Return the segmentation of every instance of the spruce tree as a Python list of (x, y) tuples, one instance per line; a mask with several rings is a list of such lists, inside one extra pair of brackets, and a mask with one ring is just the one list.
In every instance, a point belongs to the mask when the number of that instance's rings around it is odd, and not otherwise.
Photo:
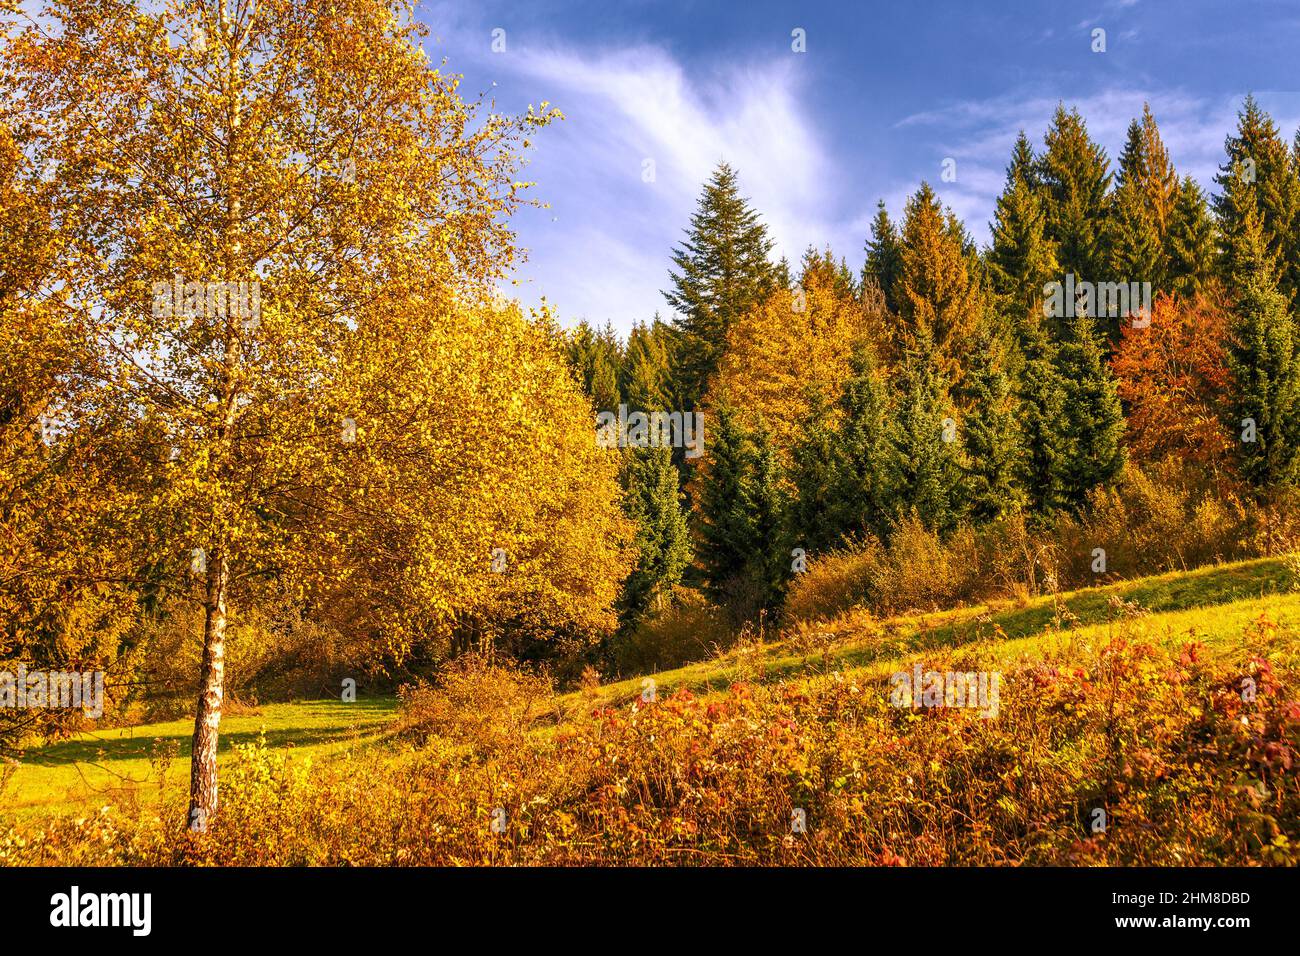
[(1017, 400), (1014, 392), (1009, 351), (1013, 346), (999, 333), (997, 324), (991, 320), (984, 323), (974, 347), (975, 362), (958, 395), (965, 411), (960, 435), (965, 456), (964, 498), (973, 517), (979, 520), (992, 520), (1014, 510), (1021, 503), (1017, 477), (1017, 463), (1021, 451)]
[(790, 517), (790, 534), (792, 546), (801, 547), (810, 552), (822, 551), (834, 546), (839, 540), (843, 530), (839, 523), (840, 503), (835, 495), (840, 436), (832, 423), (830, 412), (819, 399), (814, 402), (802, 439), (793, 449), (791, 477), (795, 488)]
[(1080, 281), (1103, 282), (1107, 273), (1105, 234), (1111, 176), (1106, 152), (1089, 137), (1084, 121), (1076, 108), (1068, 111), (1060, 104), (1045, 138), (1046, 149), (1038, 164), (1038, 173), (1046, 196), (1047, 238), (1054, 243), (1061, 272), (1075, 275)]
[(901, 239), (889, 216), (883, 200), (879, 200), (871, 229), (871, 239), (865, 244), (866, 258), (863, 270), (863, 284), (874, 282), (883, 296), (887, 308), (892, 312), (898, 312), (898, 301), (896, 295), (896, 286), (902, 271), (902, 248)]
[(671, 361), (670, 329), (656, 316), (649, 325), (636, 323), (629, 334), (620, 371), (619, 390), (630, 410), (649, 411), (675, 408), (670, 391)]
[(662, 600), (680, 580), (690, 560), (690, 550), (686, 516), (683, 509), (677, 471), (666, 447), (649, 446), (630, 449), (625, 459), (623, 472), (624, 512), (636, 527), (634, 544), (637, 554), (637, 564), (625, 580), (620, 605), (623, 622), (629, 623)]
[(1167, 265), (1167, 280), (1170, 291), (1188, 299), (1205, 288), (1217, 269), (1216, 228), (1204, 193), (1192, 177), (1188, 176), (1182, 182), (1165, 242), (1165, 254)]
[(1022, 317), (1017, 327), (1017, 342), (1021, 355), (1020, 369), (1015, 384), (1020, 410), (1019, 430), (1018, 483), (1027, 501), (1027, 511), (1039, 521), (1050, 522), (1053, 515), (1065, 506), (1064, 477), (1065, 461), (1067, 456), (1065, 418), (1066, 395), (1065, 387), (1055, 361), (1057, 349), (1041, 320), (1032, 314)]
[(759, 217), (740, 194), (736, 172), (726, 162), (719, 165), (704, 188), (684, 243), (672, 253), (671, 290), (663, 294), (678, 314), (673, 323), (677, 333), (674, 391), (687, 409), (696, 409), (725, 347), (727, 333), (734, 321), (764, 298), (775, 286), (778, 271), (769, 258), (773, 243)]
[(622, 345), (608, 322), (602, 329), (595, 329), (584, 320), (569, 333), (568, 350), (570, 362), (584, 391), (591, 397), (597, 410), (616, 410), (622, 399), (619, 382), (622, 359)]
[(1224, 241), (1220, 272), (1225, 277), (1242, 269), (1238, 260), (1249, 259), (1253, 252), (1238, 247), (1244, 240), (1245, 218), (1252, 210), (1258, 221), (1268, 254), (1265, 259), (1287, 301), (1292, 303), (1300, 286), (1300, 236), (1297, 232), (1297, 221), (1300, 217), (1300, 172), (1294, 158), (1270, 117), (1249, 95), (1239, 113), (1236, 133), (1225, 139), (1226, 160), (1215, 180), (1223, 191), (1212, 200)]
[(708, 467), (702, 473), (693, 503), (698, 519), (696, 530), (699, 542), (696, 551), (710, 592), (716, 599), (725, 600), (730, 594), (736, 582), (744, 576), (751, 559), (753, 540), (751, 484), (754, 457), (753, 444), (730, 405), (721, 402), (712, 412)]
[(947, 382), (926, 334), (922, 333), (913, 349), (909, 350), (902, 372), (901, 388), (890, 436), (888, 463), (895, 519), (914, 514), (930, 531), (945, 532), (953, 528), (961, 516), (959, 447), (953, 409), (948, 393)]
[(1228, 278), (1237, 298), (1229, 333), (1228, 364), (1234, 387), (1225, 425), (1239, 439), (1240, 471), (1247, 481), (1260, 489), (1295, 482), (1297, 475), (1297, 450), (1300, 446), (1300, 362), (1294, 317), (1288, 312), (1286, 299), (1279, 291), (1272, 258), (1268, 253), (1266, 233), (1253, 208), (1246, 208), (1234, 271)]
[(938, 198), (930, 186), (925, 182), (908, 202), (903, 231), (902, 269), (896, 288), (899, 307), (901, 351), (915, 351), (924, 340), (934, 351), (938, 368), (948, 381), (959, 381), (964, 372), (971, 336), (980, 318), (981, 292), (977, 278), (971, 275), (967, 236), (953, 215), (944, 213)]
[(1046, 283), (1062, 280), (1054, 245), (1046, 236), (1047, 219), (1040, 190), (1036, 186), (1035, 160), (1028, 140), (1022, 131), (1017, 139), (1003, 192), (997, 199), (994, 220), (990, 225), (992, 243), (988, 256), (989, 275), (994, 290), (1012, 302), (1017, 308), (1036, 311), (1041, 309), (1044, 296), (1043, 290)]
[(787, 531), (789, 505), (779, 460), (766, 428), (760, 422), (753, 435), (752, 469), (749, 484), (749, 542), (746, 575), (759, 608), (769, 610), (779, 607), (791, 571), (792, 549)]
[(855, 352), (852, 363), (853, 375), (845, 385), (840, 401), (841, 416), (835, 448), (835, 461), (829, 498), (832, 510), (832, 523), (840, 537), (852, 537), (867, 533), (882, 537), (886, 534), (893, 513), (889, 463), (893, 448), (890, 438), (892, 425), (889, 391), (869, 347), (863, 346)]
[(1064, 388), (1064, 440), (1065, 454), (1061, 471), (1063, 496), (1066, 504), (1077, 511), (1083, 508), (1091, 491), (1112, 482), (1124, 465), (1122, 439), (1124, 420), (1115, 380), (1105, 360), (1092, 320), (1086, 317), (1078, 317), (1068, 324), (1068, 335), (1057, 352), (1057, 361), (1061, 382)]

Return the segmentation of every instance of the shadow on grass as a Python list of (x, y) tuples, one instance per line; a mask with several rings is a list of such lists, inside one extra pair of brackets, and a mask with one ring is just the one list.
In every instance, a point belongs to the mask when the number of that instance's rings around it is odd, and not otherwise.
[[(228, 753), (234, 746), (255, 742), (264, 733), (268, 746), (275, 748), (316, 746), (378, 736), (384, 728), (395, 707), (392, 699), (374, 699), (345, 704), (334, 701), (313, 701), (295, 705), (273, 705), (272, 713), (228, 716), (218, 741), (218, 754)], [(54, 742), (28, 752), (22, 762), (33, 765), (49, 767), (79, 763), (102, 763), (114, 761), (149, 760), (161, 742), (175, 741), (177, 745), (176, 759), (189, 759), (192, 743), (192, 725), (182, 722), (169, 722), (163, 731), (158, 724), (125, 729), (134, 736), (82, 737)]]
[[(1061, 594), (1058, 607), (1050, 598), (1037, 598), (1028, 606), (981, 612), (973, 608), (956, 612), (921, 613), (882, 622), (880, 631), (858, 643), (854, 638), (825, 654), (803, 654), (773, 646), (762, 664), (762, 681), (777, 680), (817, 670), (866, 667), (881, 660), (933, 650), (950, 649), (993, 639), (1013, 640), (1042, 634), (1054, 627), (1060, 614), (1066, 629), (1119, 621), (1120, 615), (1110, 602), (1116, 596), (1151, 613), (1165, 613), (1221, 605), (1291, 590), (1297, 581), (1280, 559), (1261, 559), (1229, 565), (1215, 566), (1122, 582)], [(723, 690), (746, 675), (734, 660), (689, 665), (676, 674), (668, 672), (654, 676), (666, 693), (681, 688), (705, 693)], [(929, 627), (925, 620), (942, 615), (945, 622)], [(615, 700), (634, 700), (637, 693), (616, 695)]]

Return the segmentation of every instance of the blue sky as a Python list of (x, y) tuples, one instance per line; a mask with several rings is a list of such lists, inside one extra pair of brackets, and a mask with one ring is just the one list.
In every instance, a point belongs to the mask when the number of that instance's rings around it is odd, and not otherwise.
[[(783, 254), (796, 261), (807, 244), (828, 244), (856, 270), (879, 197), (897, 217), (907, 196), (926, 178), (983, 243), (1013, 140), (1022, 127), (1038, 146), (1057, 101), (1080, 107), (1092, 133), (1115, 159), (1129, 122), (1149, 100), (1176, 165), (1208, 188), (1243, 96), (1253, 91), (1290, 140), (1300, 123), (1300, 0), (1147, 0), (947, 2), (594, 2), (461, 0), (420, 4), (429, 58), (464, 76), (464, 94), (486, 93), (507, 113), (547, 99), (567, 116), (539, 134), (522, 178), (538, 182), (532, 195), (552, 208), (522, 211), (513, 223), (528, 256), (506, 291), (531, 307), (545, 297), (565, 325), (583, 318), (627, 331), (632, 322), (670, 313), (662, 297), (672, 248), (680, 240), (704, 180), (718, 160), (731, 161)], [(942, 163), (956, 160), (956, 182), (941, 182)], [(806, 32), (806, 53), (791, 51), (794, 29)], [(1106, 52), (1093, 53), (1093, 31), (1106, 30)], [(493, 30), (504, 30), (504, 52), (493, 52)], [(654, 182), (643, 181), (645, 160), (654, 160)]]

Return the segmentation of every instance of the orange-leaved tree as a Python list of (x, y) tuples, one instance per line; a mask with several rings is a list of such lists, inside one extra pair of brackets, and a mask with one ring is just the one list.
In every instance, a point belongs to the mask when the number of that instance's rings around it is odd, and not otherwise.
[[(544, 105), (517, 118), (485, 113), (458, 93), (458, 80), (427, 62), (410, 4), (373, 0), (173, 0), (157, 6), (117, 0), (52, 0), (38, 16), (11, 7), (0, 66), (5, 118), (19, 132), (28, 160), (51, 184), (51, 224), (59, 240), (46, 302), (75, 327), (88, 352), (62, 397), (61, 417), (74, 432), (92, 423), (118, 473), (97, 490), (121, 534), (132, 534), (136, 560), (173, 592), (193, 594), (203, 611), (203, 649), (191, 773), (189, 824), (201, 829), (217, 808), (217, 740), (222, 706), (225, 630), (247, 585), (270, 577), (354, 610), (352, 620), (392, 646), (403, 647), (426, 630), (452, 638), (470, 618), (559, 604), (556, 590), (611, 598), (622, 563), (613, 464), (592, 447), (589, 414), (564, 374), (550, 333), (514, 312), (484, 306), (488, 285), (508, 270), (515, 255), (507, 216), (525, 200), (515, 174), (530, 133), (555, 115)], [(599, 627), (606, 615), (589, 603), (564, 624)], [(556, 573), (550, 592), (538, 595), (537, 580)], [(507, 558), (498, 569), (487, 543)]]

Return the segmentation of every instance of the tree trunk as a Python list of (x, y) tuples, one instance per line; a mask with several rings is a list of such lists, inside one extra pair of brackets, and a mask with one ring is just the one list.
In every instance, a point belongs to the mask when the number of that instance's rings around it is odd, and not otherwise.
[(212, 557), (207, 569), (204, 636), (200, 687), (192, 746), (190, 798), (187, 824), (191, 830), (204, 832), (218, 805), (217, 749), (224, 690), (224, 643), (227, 619), (226, 604), (228, 581), (228, 563), (224, 549), (219, 549)]

